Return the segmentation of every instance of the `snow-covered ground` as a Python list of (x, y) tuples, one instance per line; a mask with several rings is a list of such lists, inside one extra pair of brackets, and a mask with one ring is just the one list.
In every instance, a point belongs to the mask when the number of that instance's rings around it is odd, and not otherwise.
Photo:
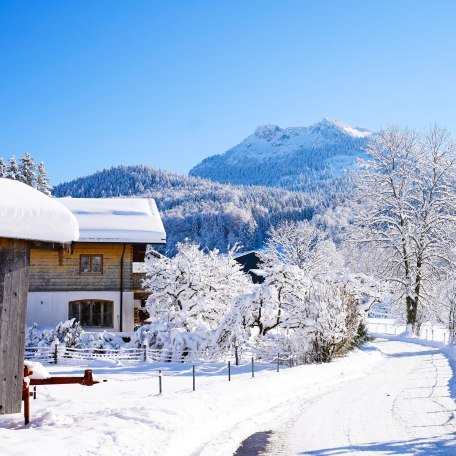
[(404, 455), (419, 454), (428, 455), (441, 454), (456, 455), (456, 441), (454, 437), (456, 432), (455, 405), (452, 395), (453, 374), (447, 358), (436, 343), (423, 344), (412, 339), (404, 340), (392, 339), (378, 339), (369, 347), (382, 353), (384, 359), (369, 375), (338, 386), (322, 394), (300, 398), (290, 410), (288, 418), (272, 428), (273, 435), (268, 454), (302, 454), (323, 455), (346, 454), (399, 454)]
[[(214, 365), (197, 375), (196, 392), (192, 391), (191, 365), (175, 365), (101, 366), (93, 368), (95, 378), (109, 380), (89, 388), (76, 385), (38, 387), (38, 399), (31, 402), (32, 420), (28, 428), (24, 428), (21, 415), (0, 416), (0, 453), (7, 455), (48, 455), (50, 450), (58, 455), (232, 455), (242, 440), (257, 431), (274, 430), (272, 454), (289, 454), (312, 451), (316, 454), (339, 454), (363, 451), (380, 454), (405, 454), (409, 453), (435, 454), (434, 450), (447, 450), (448, 435), (456, 430), (452, 420), (454, 405), (449, 386), (452, 373), (447, 359), (436, 343), (431, 346), (395, 340), (379, 339), (362, 349), (326, 365), (310, 365), (284, 369), (278, 373), (272, 368), (261, 370), (252, 380), (248, 366), (233, 372), (232, 381), (228, 382), (225, 367)], [(80, 374), (85, 367), (50, 366), (51, 374)], [(172, 369), (163, 372), (163, 395), (158, 395), (158, 379), (156, 375), (159, 368)], [(422, 448), (432, 449), (426, 453)]]

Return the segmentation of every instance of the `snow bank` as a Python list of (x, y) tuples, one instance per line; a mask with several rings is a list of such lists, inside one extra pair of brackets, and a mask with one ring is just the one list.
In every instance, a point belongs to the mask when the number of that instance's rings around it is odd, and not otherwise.
[(56, 200), (23, 183), (11, 179), (0, 178), (0, 237), (17, 239), (34, 240), (47, 242), (66, 243), (78, 240), (79, 232), (77, 221), (73, 214)]
[(166, 242), (166, 235), (161, 218), (154, 200), (142, 198), (76, 198), (66, 197), (58, 200), (74, 214), (79, 224), (80, 242), (121, 242), (154, 243), (162, 244)]

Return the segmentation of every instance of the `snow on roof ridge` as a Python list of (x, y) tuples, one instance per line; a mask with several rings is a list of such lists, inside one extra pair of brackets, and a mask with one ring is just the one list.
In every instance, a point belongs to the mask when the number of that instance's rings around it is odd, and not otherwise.
[(65, 206), (75, 215), (80, 227), (80, 242), (108, 242), (166, 244), (166, 235), (158, 209), (153, 198), (122, 198), (118, 197), (112, 198), (65, 198), (58, 199)]
[(0, 237), (66, 244), (79, 239), (78, 223), (74, 215), (56, 199), (50, 197), (30, 186), (18, 181), (4, 178), (0, 178)]

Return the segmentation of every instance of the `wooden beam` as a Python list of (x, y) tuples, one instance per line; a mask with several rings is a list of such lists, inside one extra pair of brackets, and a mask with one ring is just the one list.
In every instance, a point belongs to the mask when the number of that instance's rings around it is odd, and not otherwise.
[(24, 366), (24, 350), (26, 319), (27, 300), (29, 277), (30, 246), (29, 241), (0, 238), (0, 414), (21, 413), (22, 386)]

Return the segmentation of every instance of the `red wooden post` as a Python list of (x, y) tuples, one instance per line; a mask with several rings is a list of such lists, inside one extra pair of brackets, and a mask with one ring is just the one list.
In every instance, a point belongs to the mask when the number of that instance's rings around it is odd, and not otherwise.
[(24, 402), (24, 419), (25, 425), (28, 425), (30, 420), (30, 398), (33, 394), (30, 390), (29, 376), (33, 373), (26, 365), (24, 368), (24, 376), (22, 390), (22, 399)]

